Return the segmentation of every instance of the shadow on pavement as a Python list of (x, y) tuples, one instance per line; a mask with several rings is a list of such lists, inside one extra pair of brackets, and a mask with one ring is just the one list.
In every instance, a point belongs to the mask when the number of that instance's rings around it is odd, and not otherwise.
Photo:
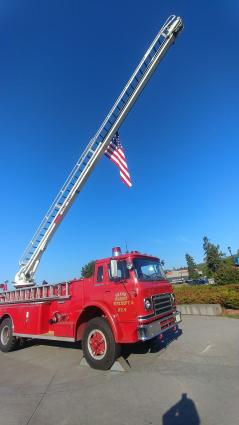
[(182, 334), (182, 330), (178, 328), (176, 332), (171, 330), (167, 331), (163, 334), (163, 339), (160, 339), (160, 337), (157, 337), (149, 341), (136, 343), (137, 344), (124, 344), (122, 348), (122, 356), (125, 360), (132, 354), (144, 354), (149, 352), (151, 353), (155, 353), (159, 352), (164, 349), (172, 342), (178, 339)]
[(35, 346), (49, 346), (62, 348), (81, 349), (81, 342), (67, 342), (50, 340), (36, 339), (26, 339), (19, 344), (18, 349), (24, 349)]
[[(155, 353), (159, 352), (164, 349), (172, 342), (178, 339), (182, 334), (182, 330), (178, 328), (176, 332), (171, 330), (168, 331), (163, 334), (163, 339), (160, 339), (160, 337), (157, 337), (149, 341), (132, 344), (122, 344), (122, 351), (121, 356), (127, 361), (128, 357), (132, 354), (138, 354)], [(24, 349), (29, 348), (35, 346), (49, 346), (63, 348), (82, 349), (81, 342), (68, 342), (48, 340), (38, 339), (26, 339), (19, 343), (18, 349)]]
[(188, 398), (186, 393), (183, 393), (181, 398), (178, 403), (173, 406), (163, 415), (162, 422), (163, 425), (200, 425), (200, 418), (198, 413), (194, 401)]

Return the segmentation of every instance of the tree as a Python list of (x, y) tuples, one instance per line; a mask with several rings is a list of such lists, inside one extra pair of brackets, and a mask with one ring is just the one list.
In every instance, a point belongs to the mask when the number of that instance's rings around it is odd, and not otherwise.
[(197, 279), (199, 275), (198, 271), (196, 267), (196, 263), (194, 261), (193, 257), (188, 254), (185, 255), (185, 256), (187, 264), (188, 270), (188, 274), (190, 279)]
[(220, 249), (219, 245), (215, 245), (211, 243), (207, 237), (205, 236), (203, 239), (204, 259), (206, 263), (207, 271), (207, 273), (209, 277), (214, 275), (214, 273), (218, 271), (221, 264), (223, 258), (223, 254), (220, 250)]
[(90, 262), (83, 266), (81, 270), (81, 277), (84, 278), (88, 278), (92, 276), (93, 276), (94, 273), (95, 261), (90, 261)]

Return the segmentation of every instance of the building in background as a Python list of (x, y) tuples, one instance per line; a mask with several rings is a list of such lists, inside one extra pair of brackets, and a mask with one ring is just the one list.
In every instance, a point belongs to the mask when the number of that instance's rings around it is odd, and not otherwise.
[[(186, 282), (189, 278), (188, 270), (187, 268), (183, 268), (183, 269), (168, 270), (165, 272), (166, 274), (167, 279), (172, 283), (182, 283)], [(202, 275), (202, 271), (199, 271), (198, 269), (198, 274), (201, 275)]]

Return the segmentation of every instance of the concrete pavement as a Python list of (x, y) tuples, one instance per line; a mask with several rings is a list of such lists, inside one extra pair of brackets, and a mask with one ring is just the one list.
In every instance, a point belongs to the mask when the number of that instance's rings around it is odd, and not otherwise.
[(77, 425), (107, 424), (114, 425), (237, 425), (239, 416), (239, 320), (219, 317), (185, 316), (181, 327), (183, 332), (178, 339), (164, 344), (155, 342), (149, 351), (143, 344), (125, 347), (124, 354), (131, 368), (129, 372), (96, 371), (79, 365), (82, 355), (81, 348), (68, 344), (49, 344), (40, 342), (32, 343), (20, 350), (6, 354), (0, 353), (0, 425)]

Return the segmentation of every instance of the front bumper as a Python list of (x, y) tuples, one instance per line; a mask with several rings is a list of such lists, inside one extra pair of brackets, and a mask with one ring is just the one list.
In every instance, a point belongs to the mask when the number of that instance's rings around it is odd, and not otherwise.
[(169, 316), (167, 316), (147, 324), (143, 324), (139, 326), (137, 330), (138, 334), (138, 338), (140, 341), (144, 341), (149, 340), (161, 334), (169, 329), (173, 328), (176, 325), (182, 321), (181, 314), (179, 311), (175, 312)]

